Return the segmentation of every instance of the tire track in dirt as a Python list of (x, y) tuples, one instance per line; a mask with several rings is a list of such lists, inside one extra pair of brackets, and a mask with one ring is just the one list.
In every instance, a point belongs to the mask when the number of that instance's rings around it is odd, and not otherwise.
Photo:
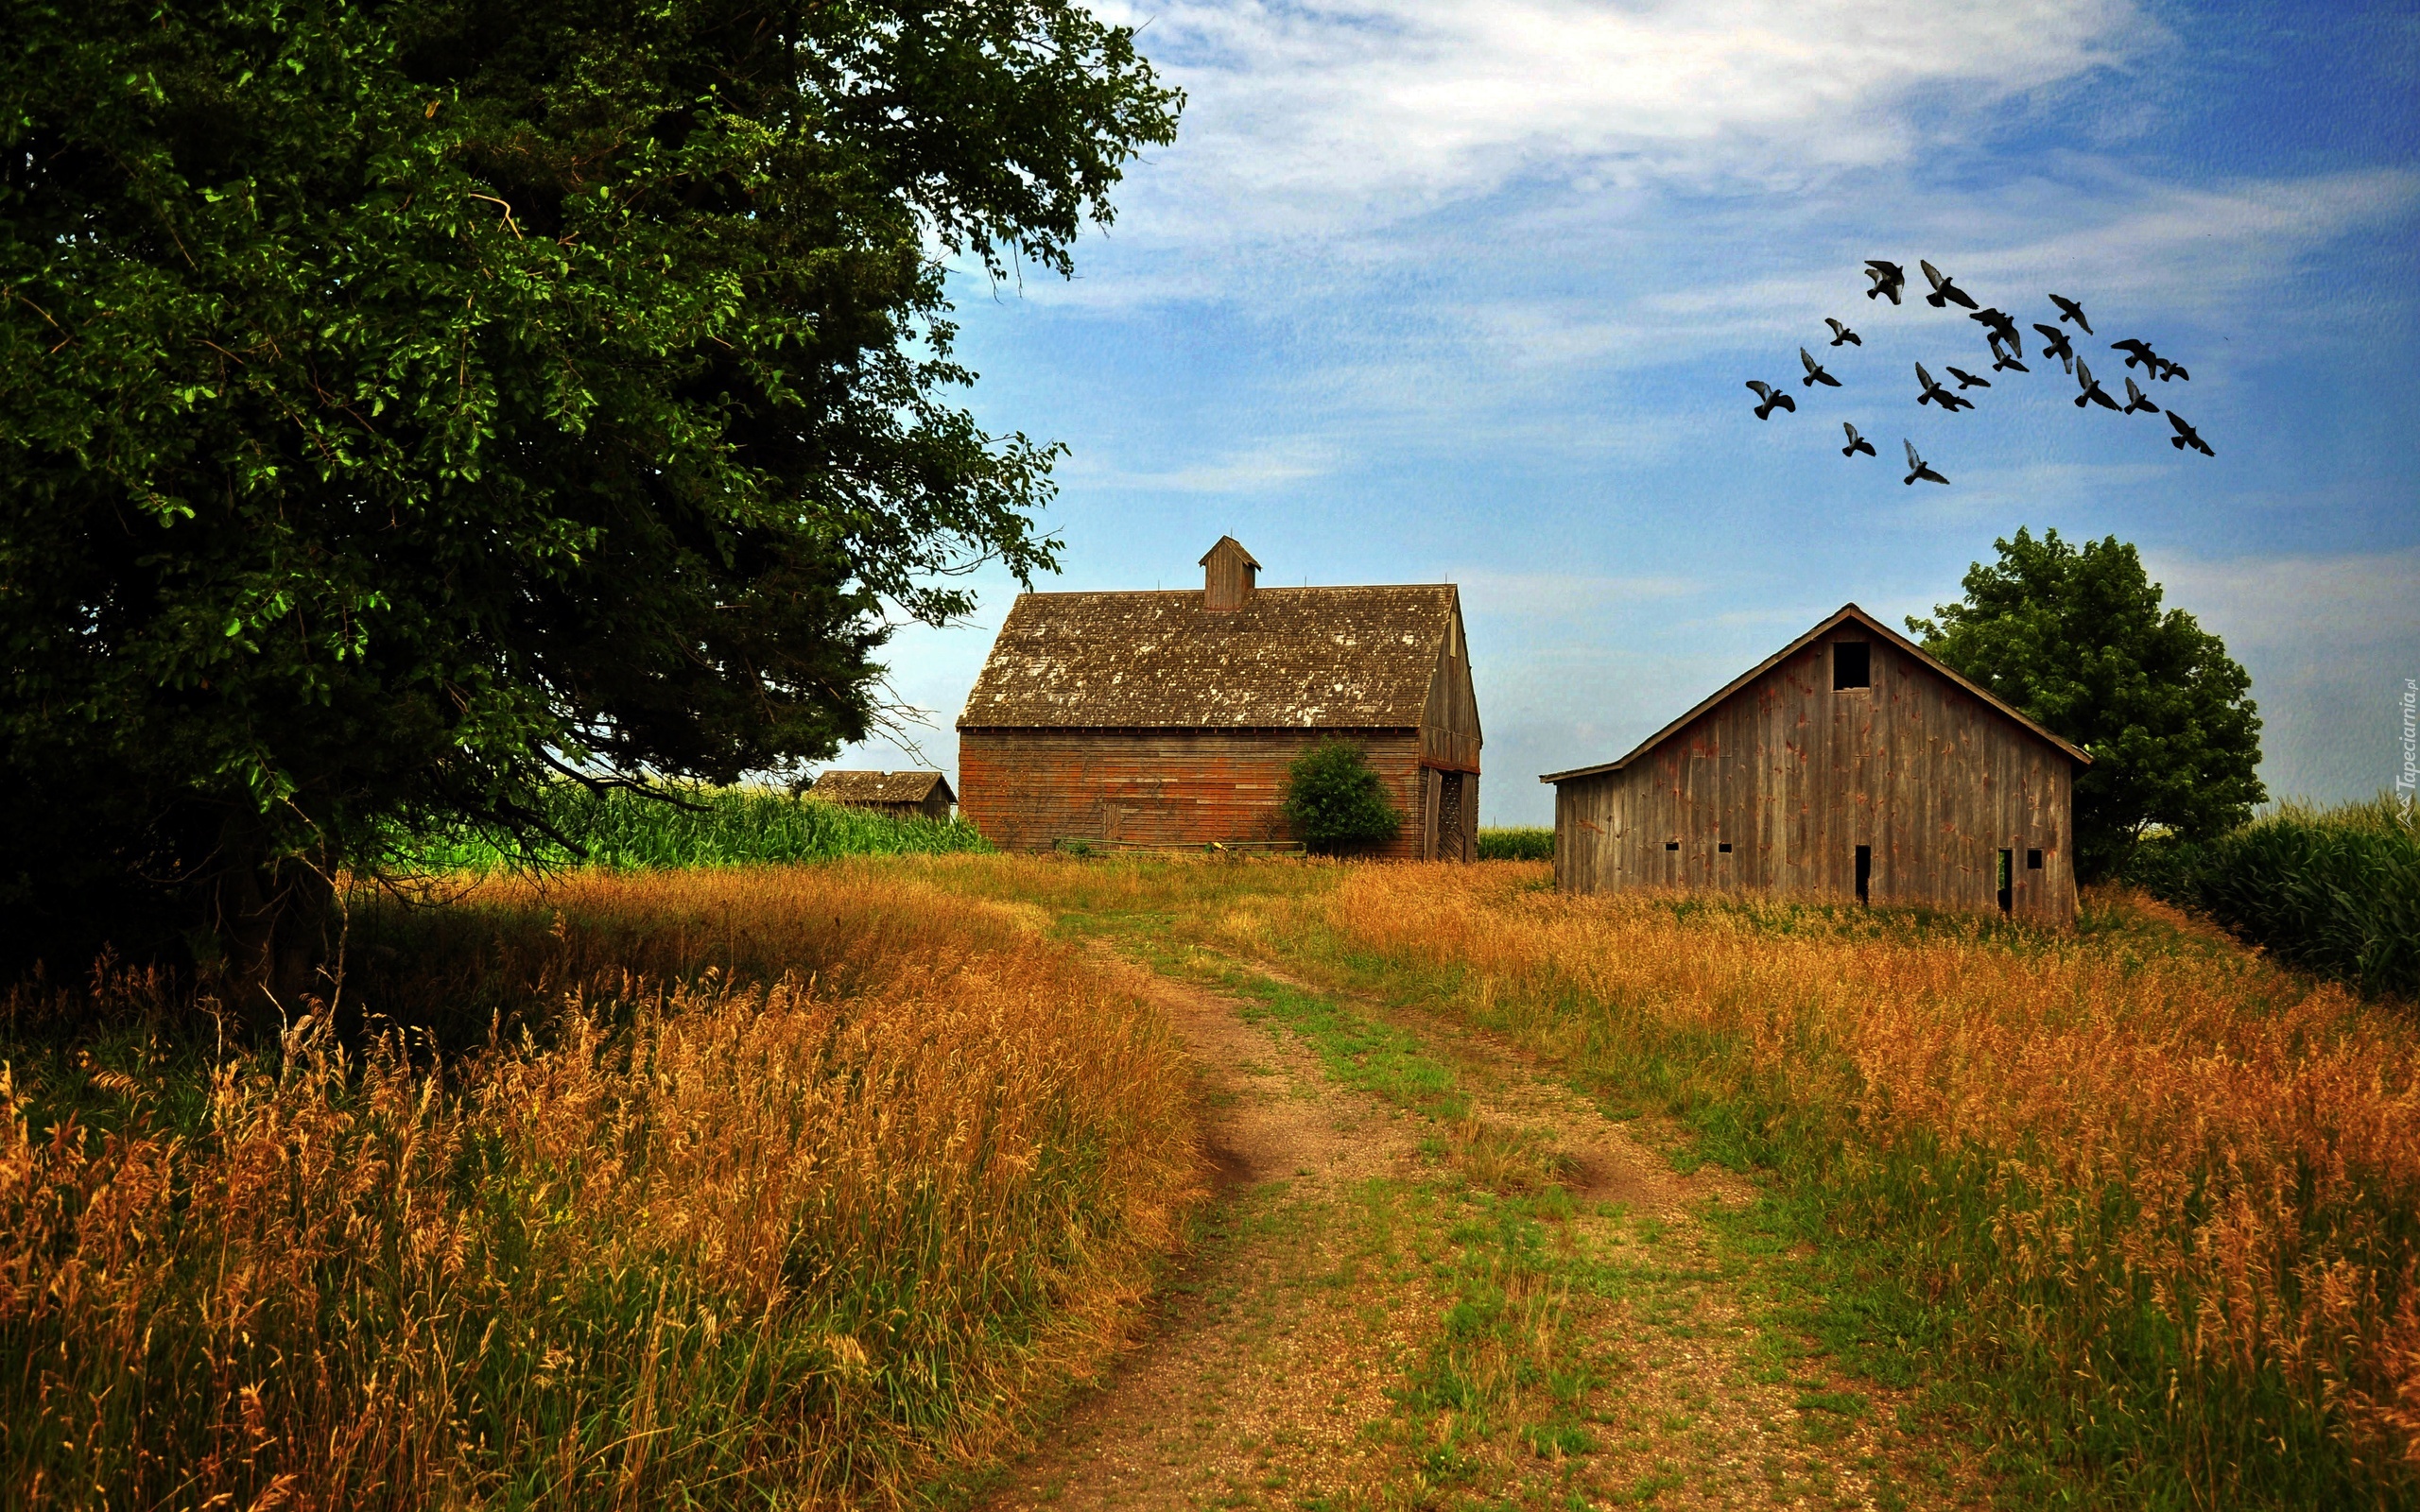
[[(1751, 1180), (1714, 1165), (1678, 1172), (1666, 1154), (1503, 1039), (1437, 1014), (1319, 987), (1260, 961), (1213, 958), (1412, 1033), (1456, 1073), (1472, 1108), (1460, 1126), (1447, 1128), (1334, 1082), (1310, 1049), (1274, 1022), (1251, 1022), (1242, 998), (1157, 974), (1097, 944), (1105, 967), (1167, 1012), (1198, 1065), (1207, 1152), (1221, 1174), (1209, 1238), (1183, 1261), (1140, 1343), (1080, 1400), (983, 1505), (1010, 1509), (1147, 1509), (1259, 1505), (1444, 1507), (1475, 1497), (1503, 1506), (1936, 1507), (1977, 1501), (1977, 1477), (1949, 1455), (1917, 1466), (1892, 1424), (1901, 1395), (1840, 1377), (1795, 1340), (1766, 1336), (1762, 1308), (1707, 1224), (1709, 1205), (1737, 1209), (1759, 1195)], [(1445, 1306), (1427, 1250), (1413, 1263), (1392, 1240), (1437, 1226), (1433, 1211), (1392, 1234), (1373, 1177), (1399, 1192), (1446, 1176), (1433, 1158), (1441, 1142), (1464, 1177), (1490, 1187), (1489, 1141), (1508, 1139), (1533, 1172), (1541, 1151), (1577, 1202), (1556, 1243), (1599, 1280), (1560, 1299), (1602, 1380), (1584, 1406), (1590, 1447), (1548, 1455), (1504, 1431), (1464, 1463), (1453, 1490), (1429, 1485), (1391, 1393), (1440, 1336)]]
[(1221, 1177), (1211, 1238), (1184, 1259), (1141, 1346), (1118, 1362), (985, 1503), (997, 1508), (1144, 1509), (1225, 1504), (1282, 1488), (1298, 1497), (1364, 1482), (1374, 1469), (1361, 1429), (1388, 1416), (1387, 1387), (1400, 1379), (1402, 1356), (1436, 1314), (1433, 1300), (1416, 1280), (1389, 1277), (1382, 1300), (1372, 1298), (1370, 1238), (1350, 1196), (1362, 1182), (1411, 1171), (1420, 1121), (1331, 1081), (1308, 1050), (1274, 1025), (1248, 1023), (1236, 998), (1161, 976), (1099, 947), (1104, 967), (1165, 1010), (1198, 1065), (1207, 1151)]
[[(1739, 1295), (1738, 1276), (1725, 1276), (1705, 1206), (1743, 1209), (1761, 1194), (1750, 1179), (1711, 1163), (1685, 1172), (1512, 1041), (1442, 1014), (1321, 987), (1264, 961), (1227, 956), (1236, 966), (1300, 992), (1351, 1004), (1362, 1013), (1411, 1033), (1455, 1068), (1472, 1110), (1454, 1143), (1466, 1152), (1489, 1125), (1550, 1143), (1571, 1194), (1598, 1210), (1572, 1224), (1574, 1243), (1674, 1279), (1645, 1296), (1600, 1301), (1573, 1297), (1582, 1324), (1617, 1342), (1623, 1370), (1605, 1391), (1611, 1418), (1631, 1431), (1601, 1447), (1614, 1483), (1628, 1479), (1633, 1498), (1663, 1507), (1795, 1506), (1893, 1507), (1964, 1506), (1986, 1499), (1979, 1474), (1964, 1453), (1910, 1455), (1893, 1422), (1912, 1395), (1841, 1376), (1819, 1360), (1801, 1360), (1793, 1371), (1778, 1364), (1805, 1348), (1803, 1340), (1765, 1340), (1760, 1308)], [(1652, 1218), (1650, 1245), (1641, 1247), (1639, 1224), (1606, 1222), (1607, 1208)]]

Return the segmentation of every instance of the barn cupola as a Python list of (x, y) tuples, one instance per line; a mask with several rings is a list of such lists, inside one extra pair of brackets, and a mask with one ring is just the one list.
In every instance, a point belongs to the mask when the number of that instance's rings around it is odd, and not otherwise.
[(1205, 572), (1205, 610), (1213, 612), (1241, 610), (1255, 591), (1258, 563), (1236, 540), (1223, 535), (1201, 560)]

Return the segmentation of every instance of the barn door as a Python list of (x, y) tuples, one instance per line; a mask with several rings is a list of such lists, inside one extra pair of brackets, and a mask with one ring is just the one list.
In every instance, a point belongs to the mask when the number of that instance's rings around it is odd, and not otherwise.
[(1440, 782), (1437, 840), (1434, 852), (1438, 859), (1463, 861), (1469, 859), (1464, 784), (1464, 774), (1458, 772), (1439, 773)]

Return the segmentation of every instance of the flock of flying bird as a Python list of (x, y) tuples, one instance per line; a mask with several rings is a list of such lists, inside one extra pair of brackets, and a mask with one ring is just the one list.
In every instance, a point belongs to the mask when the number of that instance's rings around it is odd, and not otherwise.
[[(2045, 356), (2057, 358), (2082, 387), (2073, 402), (2080, 408), (2094, 404), (2127, 415), (2163, 413), (2130, 375), (2123, 379), (2128, 401), (2122, 405), (2101, 387), (2071, 344), (2066, 327), (2070, 322), (2085, 336), (2095, 334), (2080, 302), (2052, 293), (2047, 297), (2059, 312), (2056, 324), (2033, 323)], [(1955, 304), (1971, 313), (1968, 318), (1983, 326), (1994, 372), (2029, 372), (2016, 319), (1997, 308), (1984, 308), (1928, 262), (1919, 260), (1919, 268), (1933, 289), (1923, 298), (1936, 310)], [(1948, 414), (1976, 406), (1962, 395), (1970, 388), (1993, 387), (1990, 379), (1945, 363), (1945, 369), (1958, 387), (1949, 389), (1918, 362), (1914, 369), (1920, 387), (1917, 404), (1933, 404)], [(2190, 381), (2186, 368), (2158, 354), (2143, 340), (2131, 338), (2110, 344), (2123, 354), (2128, 370), (2140, 365), (2147, 379)], [(1899, 306), (1907, 280), (1902, 266), (1871, 258), (1864, 266), (1873, 286), (1865, 292), (1869, 301), (1883, 298)], [(1745, 386), (1759, 397), (1755, 414), (1761, 421), (1778, 408), (1795, 413), (1796, 402), (1784, 386), (1751, 380)], [(2169, 443), (2180, 452), (2189, 447), (2210, 456), (2216, 455), (2192, 425), (2172, 410), (2165, 411), (2173, 432)], [(1910, 470), (1903, 483), (1910, 486), (1921, 479), (1945, 485), (1950, 481), (1922, 459), (1911, 442), (1903, 438)], [(1842, 387), (1804, 346), (1800, 348), (1806, 387)], [(1841, 449), (1844, 457), (1877, 455), (1852, 422), (1842, 421), (1848, 444)], [(1833, 333), (1829, 347), (1862, 346), (1861, 337), (1838, 318), (1825, 318)]]

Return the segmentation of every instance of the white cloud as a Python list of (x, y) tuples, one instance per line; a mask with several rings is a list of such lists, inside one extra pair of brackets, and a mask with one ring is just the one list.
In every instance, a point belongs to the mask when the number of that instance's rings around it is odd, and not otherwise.
[(1112, 488), (1145, 492), (1234, 494), (1260, 492), (1320, 476), (1331, 471), (1342, 454), (1313, 438), (1297, 436), (1250, 447), (1203, 461), (1160, 470), (1131, 470), (1095, 466), (1079, 457), (1062, 468), (1063, 480), (1091, 489)]
[(2388, 786), (2399, 760), (2399, 700), (2404, 678), (2420, 674), (2420, 547), (2382, 552), (2213, 559), (2147, 553), (2146, 570), (2167, 589), (2166, 604), (2191, 611), (2253, 675), (2252, 692), (2263, 717), (2261, 774), (2273, 798), (2313, 797), (2328, 801), (2369, 797)]
[(1649, 604), (1663, 605), (1703, 594), (1710, 585), (1699, 579), (1678, 576), (1626, 576), (1548, 572), (1464, 571), (1451, 575), (1461, 589), (1466, 614), (1473, 620), (1519, 627), (1525, 639), (1542, 623), (1582, 627), (1600, 622), (1610, 607), (1629, 608)]
[(1130, 15), (1147, 26), (1144, 47), (1192, 96), (1183, 139), (1161, 164), (1181, 194), (1149, 206), (1150, 218), (1199, 230), (1205, 219), (1244, 215), (1272, 232), (1403, 216), (1541, 170), (1583, 177), (1593, 188), (1668, 176), (1788, 180), (1811, 170), (1898, 161), (1916, 143), (1903, 108), (1927, 94), (1971, 109), (2124, 59), (2157, 35), (2129, 0), (1667, 0), (1623, 5), (1555, 0), (1382, 0), (1296, 6), (1192, 2)]
[(2408, 662), (2420, 662), (2420, 547), (2391, 552), (2264, 557), (2219, 560), (2147, 553), (2146, 571), (2166, 589), (2165, 604), (2188, 610), (2237, 651), (2251, 648), (2283, 651), (2316, 662), (2340, 661), (2348, 653), (2400, 645)]

